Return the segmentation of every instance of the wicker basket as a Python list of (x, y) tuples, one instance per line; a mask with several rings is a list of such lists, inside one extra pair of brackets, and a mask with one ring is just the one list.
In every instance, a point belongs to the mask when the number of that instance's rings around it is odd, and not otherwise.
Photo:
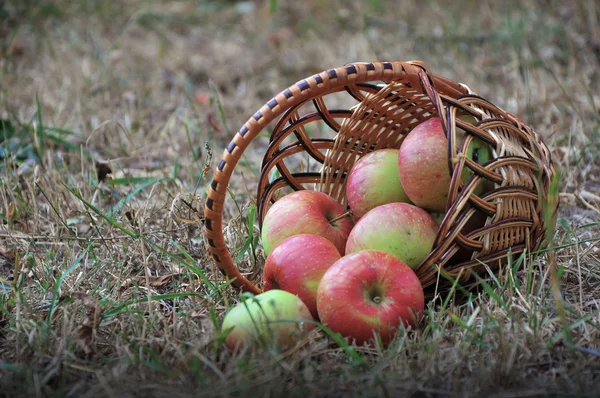
[[(441, 275), (459, 277), (465, 283), (472, 276), (468, 269), (481, 274), (496, 270), (506, 261), (508, 253), (518, 254), (526, 250), (535, 251), (546, 245), (547, 219), (543, 213), (550, 202), (551, 222), (555, 222), (557, 200), (549, 200), (549, 187), (555, 173), (549, 150), (537, 134), (520, 119), (476, 95), (465, 85), (431, 73), (421, 61), (356, 63), (328, 70), (299, 81), (270, 100), (244, 124), (227, 147), (214, 174), (205, 207), (205, 230), (210, 249), (217, 266), (232, 279), (234, 285), (256, 294), (262, 292), (259, 283), (249, 280), (238, 271), (227, 248), (223, 233), (223, 207), (230, 178), (242, 154), (252, 140), (273, 121), (274, 125), (263, 161), (257, 192), (259, 226), (282, 188), (318, 190), (327, 193), (345, 206), (345, 178), (350, 169), (360, 157), (371, 151), (384, 148), (398, 148), (409, 131), (419, 123), (433, 117), (440, 118), (448, 140), (449, 172), (452, 177), (445, 215), (430, 254), (415, 270), (427, 292), (440, 287)], [(493, 157), (482, 166), (458, 153), (464, 153), (473, 137), (478, 137), (491, 145)], [(310, 171), (294, 170), (287, 160), (301, 153), (310, 156), (321, 169)], [(327, 99), (346, 94), (353, 98), (354, 105), (345, 109), (329, 109), (326, 104)], [(306, 128), (313, 123), (328, 127), (335, 135), (331, 138), (310, 138)], [(484, 225), (463, 235), (464, 227), (477, 211), (488, 216)], [(480, 179), (487, 179), (490, 189), (479, 198), (473, 193)], [(473, 170), (473, 177), (463, 185), (460, 177), (465, 166)], [(457, 113), (474, 115), (478, 122), (471, 124), (456, 117)], [(465, 139), (458, 143), (456, 126), (466, 131)], [(275, 167), (281, 176), (269, 181)], [(284, 144), (284, 140), (296, 137), (295, 142)]]

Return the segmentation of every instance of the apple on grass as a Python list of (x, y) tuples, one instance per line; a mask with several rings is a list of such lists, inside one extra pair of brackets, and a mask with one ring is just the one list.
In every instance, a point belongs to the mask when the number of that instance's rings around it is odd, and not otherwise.
[(364, 215), (356, 224), (349, 235), (346, 246), (346, 254), (368, 249), (379, 250), (389, 253), (406, 263), (409, 267), (414, 268), (418, 265), (430, 254), (439, 226), (428, 212), (414, 205), (406, 203), (392, 203), (376, 207)]
[[(450, 185), (450, 173), (448, 167), (448, 142), (439, 118), (434, 117), (421, 123), (412, 130), (403, 141), (400, 147), (398, 161), (400, 180), (405, 191), (412, 203), (429, 211), (437, 213), (445, 212)], [(491, 149), (488, 144), (475, 136), (469, 146), (466, 156), (479, 164), (483, 164), (491, 159)], [(473, 171), (465, 166), (460, 179), (465, 183), (472, 176)], [(480, 195), (486, 191), (487, 186), (486, 181), (482, 181), (475, 190), (475, 194)], [(456, 135), (460, 140), (465, 133), (461, 129)], [(460, 116), (461, 119), (470, 120), (468, 116)]]
[(410, 202), (410, 201), (402, 186), (399, 175), (398, 166), (398, 160), (399, 150), (390, 148), (388, 149), (382, 149), (371, 152), (359, 159), (349, 172), (346, 183), (346, 194), (348, 201), (348, 205), (352, 211), (357, 220), (370, 210), (380, 205), (396, 202)]
[(344, 216), (347, 210), (330, 196), (324, 193), (310, 190), (302, 190), (290, 193), (277, 200), (268, 211), (263, 222), (261, 234), (263, 246), (266, 255), (270, 254), (274, 247), (288, 237), (300, 234), (311, 234), (323, 237), (331, 241), (343, 256), (347, 238), (353, 226), (353, 220), (348, 216)]
[(232, 328), (225, 340), (225, 345), (231, 350), (243, 346), (288, 348), (293, 346), (314, 328), (313, 318), (308, 308), (296, 295), (282, 290), (274, 289), (249, 298), (242, 296), (242, 302), (231, 308), (224, 318), (221, 329), (227, 331)]
[(329, 240), (320, 236), (307, 234), (299, 234), (287, 238), (277, 245), (269, 255), (266, 260), (263, 273), (264, 285), (264, 290), (281, 289), (297, 295), (306, 305), (314, 318), (318, 319), (316, 300), (317, 289), (322, 276), (331, 265), (341, 258), (339, 251)]
[(424, 292), (420, 281), (413, 270), (397, 258), (385, 252), (374, 250), (363, 250), (345, 256), (332, 265), (323, 276), (317, 292), (317, 305), (321, 322), (333, 331), (355, 340), (357, 344), (362, 345), (378, 333), (384, 346), (388, 345), (400, 325), (415, 326), (420, 320), (424, 307)]

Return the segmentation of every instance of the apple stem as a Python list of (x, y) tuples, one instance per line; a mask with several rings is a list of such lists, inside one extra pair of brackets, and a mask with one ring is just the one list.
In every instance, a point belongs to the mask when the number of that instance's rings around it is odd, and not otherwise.
[(348, 211), (336, 217), (331, 220), (329, 220), (329, 223), (332, 224), (341, 219), (349, 216), (353, 213), (351, 212), (353, 211), (349, 210)]

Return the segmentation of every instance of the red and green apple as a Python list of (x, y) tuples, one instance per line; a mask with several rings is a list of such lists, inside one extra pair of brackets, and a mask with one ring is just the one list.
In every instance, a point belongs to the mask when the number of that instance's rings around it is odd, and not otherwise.
[(321, 279), (326, 270), (334, 263), (341, 258), (339, 251), (329, 240), (320, 236), (307, 234), (299, 234), (287, 238), (277, 245), (267, 257), (263, 272), (264, 290), (281, 289), (295, 294), (306, 304), (314, 318), (318, 319), (316, 300), (317, 290)]
[(346, 254), (368, 249), (379, 250), (389, 253), (406, 263), (409, 267), (414, 268), (418, 265), (430, 254), (439, 226), (428, 212), (414, 205), (406, 203), (392, 203), (376, 207), (365, 214), (356, 224), (349, 235), (346, 246)]
[(267, 212), (262, 227), (261, 235), (263, 247), (266, 255), (269, 255), (276, 245), (291, 236), (301, 234), (309, 234), (321, 236), (331, 241), (343, 256), (347, 238), (353, 226), (353, 222), (350, 216), (342, 217), (346, 212), (345, 208), (330, 196), (321, 192), (309, 190), (299, 190), (284, 196), (276, 201)]
[[(398, 161), (400, 180), (405, 191), (412, 203), (429, 211), (437, 213), (445, 212), (450, 185), (450, 173), (448, 167), (448, 142), (439, 118), (433, 117), (417, 125), (405, 138), (400, 147)], [(491, 150), (488, 144), (475, 136), (469, 146), (466, 156), (479, 164), (485, 164), (491, 157)], [(464, 168), (461, 177), (462, 183), (466, 182), (474, 172), (470, 168)], [(474, 191), (478, 196), (486, 191), (486, 181), (482, 181)], [(461, 139), (465, 132), (461, 130), (456, 136)], [(469, 120), (467, 115), (460, 118)]]
[(324, 274), (318, 289), (317, 304), (321, 322), (333, 331), (355, 340), (357, 344), (362, 345), (378, 334), (383, 344), (387, 345), (393, 338), (399, 326), (415, 326), (419, 321), (424, 309), (424, 294), (422, 286), (414, 271), (399, 259), (385, 252), (374, 250), (363, 250), (345, 256), (332, 265)]
[(398, 166), (398, 158), (399, 150), (390, 148), (377, 150), (369, 153), (360, 158), (350, 171), (346, 183), (346, 194), (348, 201), (348, 205), (357, 220), (370, 210), (380, 205), (396, 202), (410, 202), (410, 201), (402, 186), (399, 175)]

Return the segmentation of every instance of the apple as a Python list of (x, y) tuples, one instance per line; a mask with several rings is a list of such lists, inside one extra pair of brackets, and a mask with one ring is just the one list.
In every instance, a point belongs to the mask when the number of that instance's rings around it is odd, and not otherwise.
[[(224, 318), (221, 329), (225, 331), (232, 328), (225, 340), (225, 344), (231, 351), (237, 347), (248, 346), (260, 347), (275, 346), (285, 349), (293, 346), (314, 328), (313, 318), (307, 306), (294, 294), (281, 290), (274, 289), (249, 298), (243, 298), (243, 301), (231, 308)], [(298, 322), (288, 322), (293, 320)]]
[[(490, 147), (486, 142), (475, 136), (474, 136), (467, 150), (466, 157), (481, 165), (487, 163), (492, 157), (492, 152)], [(473, 192), (479, 196), (487, 191), (489, 186), (489, 181), (484, 180), (479, 182), (479, 183)], [(472, 170), (464, 165), (461, 177), (462, 182), (465, 184), (474, 173)], [(475, 124), (478, 120), (473, 116), (469, 114), (463, 114), (461, 115), (457, 115), (458, 118), (468, 122), (471, 124)], [(467, 132), (457, 126), (457, 137), (458, 141), (456, 145), (460, 145), (465, 133)]]
[(340, 253), (333, 243), (321, 236), (306, 234), (299, 234), (287, 238), (277, 245), (269, 255), (266, 260), (263, 273), (264, 285), (264, 290), (281, 289), (297, 295), (306, 305), (314, 318), (318, 319), (316, 300), (317, 288), (324, 273), (331, 265), (341, 258)]
[(345, 252), (348, 254), (368, 249), (379, 250), (392, 254), (413, 268), (420, 264), (431, 251), (439, 226), (428, 212), (414, 205), (406, 203), (392, 203), (376, 207), (365, 214), (355, 225), (348, 238)]
[(347, 238), (353, 226), (353, 220), (348, 216), (343, 216), (346, 212), (345, 208), (330, 196), (324, 193), (310, 190), (299, 190), (284, 196), (276, 201), (267, 212), (263, 223), (261, 232), (263, 247), (266, 255), (269, 255), (276, 245), (291, 236), (305, 233), (321, 236), (331, 241), (343, 256)]
[[(439, 118), (434, 117), (419, 124), (405, 137), (399, 149), (398, 164), (400, 179), (403, 187), (411, 202), (431, 212), (440, 213), (446, 211), (446, 204), (450, 186), (450, 174), (448, 168), (448, 157), (447, 150), (448, 142)], [(488, 144), (476, 137), (470, 143), (466, 156), (479, 164), (483, 164), (491, 159), (491, 150)], [(470, 169), (465, 168), (461, 176), (462, 183), (467, 181), (473, 173)], [(476, 188), (475, 193), (479, 195), (485, 192), (486, 186), (485, 181)], [(458, 134), (460, 140), (464, 134), (462, 129)], [(464, 119), (469, 117), (460, 116)]]
[(317, 292), (317, 306), (321, 322), (333, 331), (355, 340), (357, 344), (362, 345), (373, 337), (375, 333), (379, 334), (384, 345), (388, 345), (401, 323), (405, 326), (415, 326), (419, 321), (424, 309), (424, 292), (420, 281), (413, 270), (401, 260), (385, 252), (374, 250), (362, 250), (345, 256), (332, 265), (323, 276)]
[(438, 225), (438, 226), (441, 225), (441, 224), (443, 220), (446, 215), (446, 213), (440, 213), (430, 212), (430, 214)]
[(399, 175), (398, 166), (398, 158), (399, 150), (390, 148), (373, 151), (360, 158), (350, 171), (347, 178), (346, 185), (346, 194), (348, 201), (348, 205), (352, 211), (353, 215), (358, 219), (370, 210), (380, 205), (396, 202), (410, 202), (402, 186)]

